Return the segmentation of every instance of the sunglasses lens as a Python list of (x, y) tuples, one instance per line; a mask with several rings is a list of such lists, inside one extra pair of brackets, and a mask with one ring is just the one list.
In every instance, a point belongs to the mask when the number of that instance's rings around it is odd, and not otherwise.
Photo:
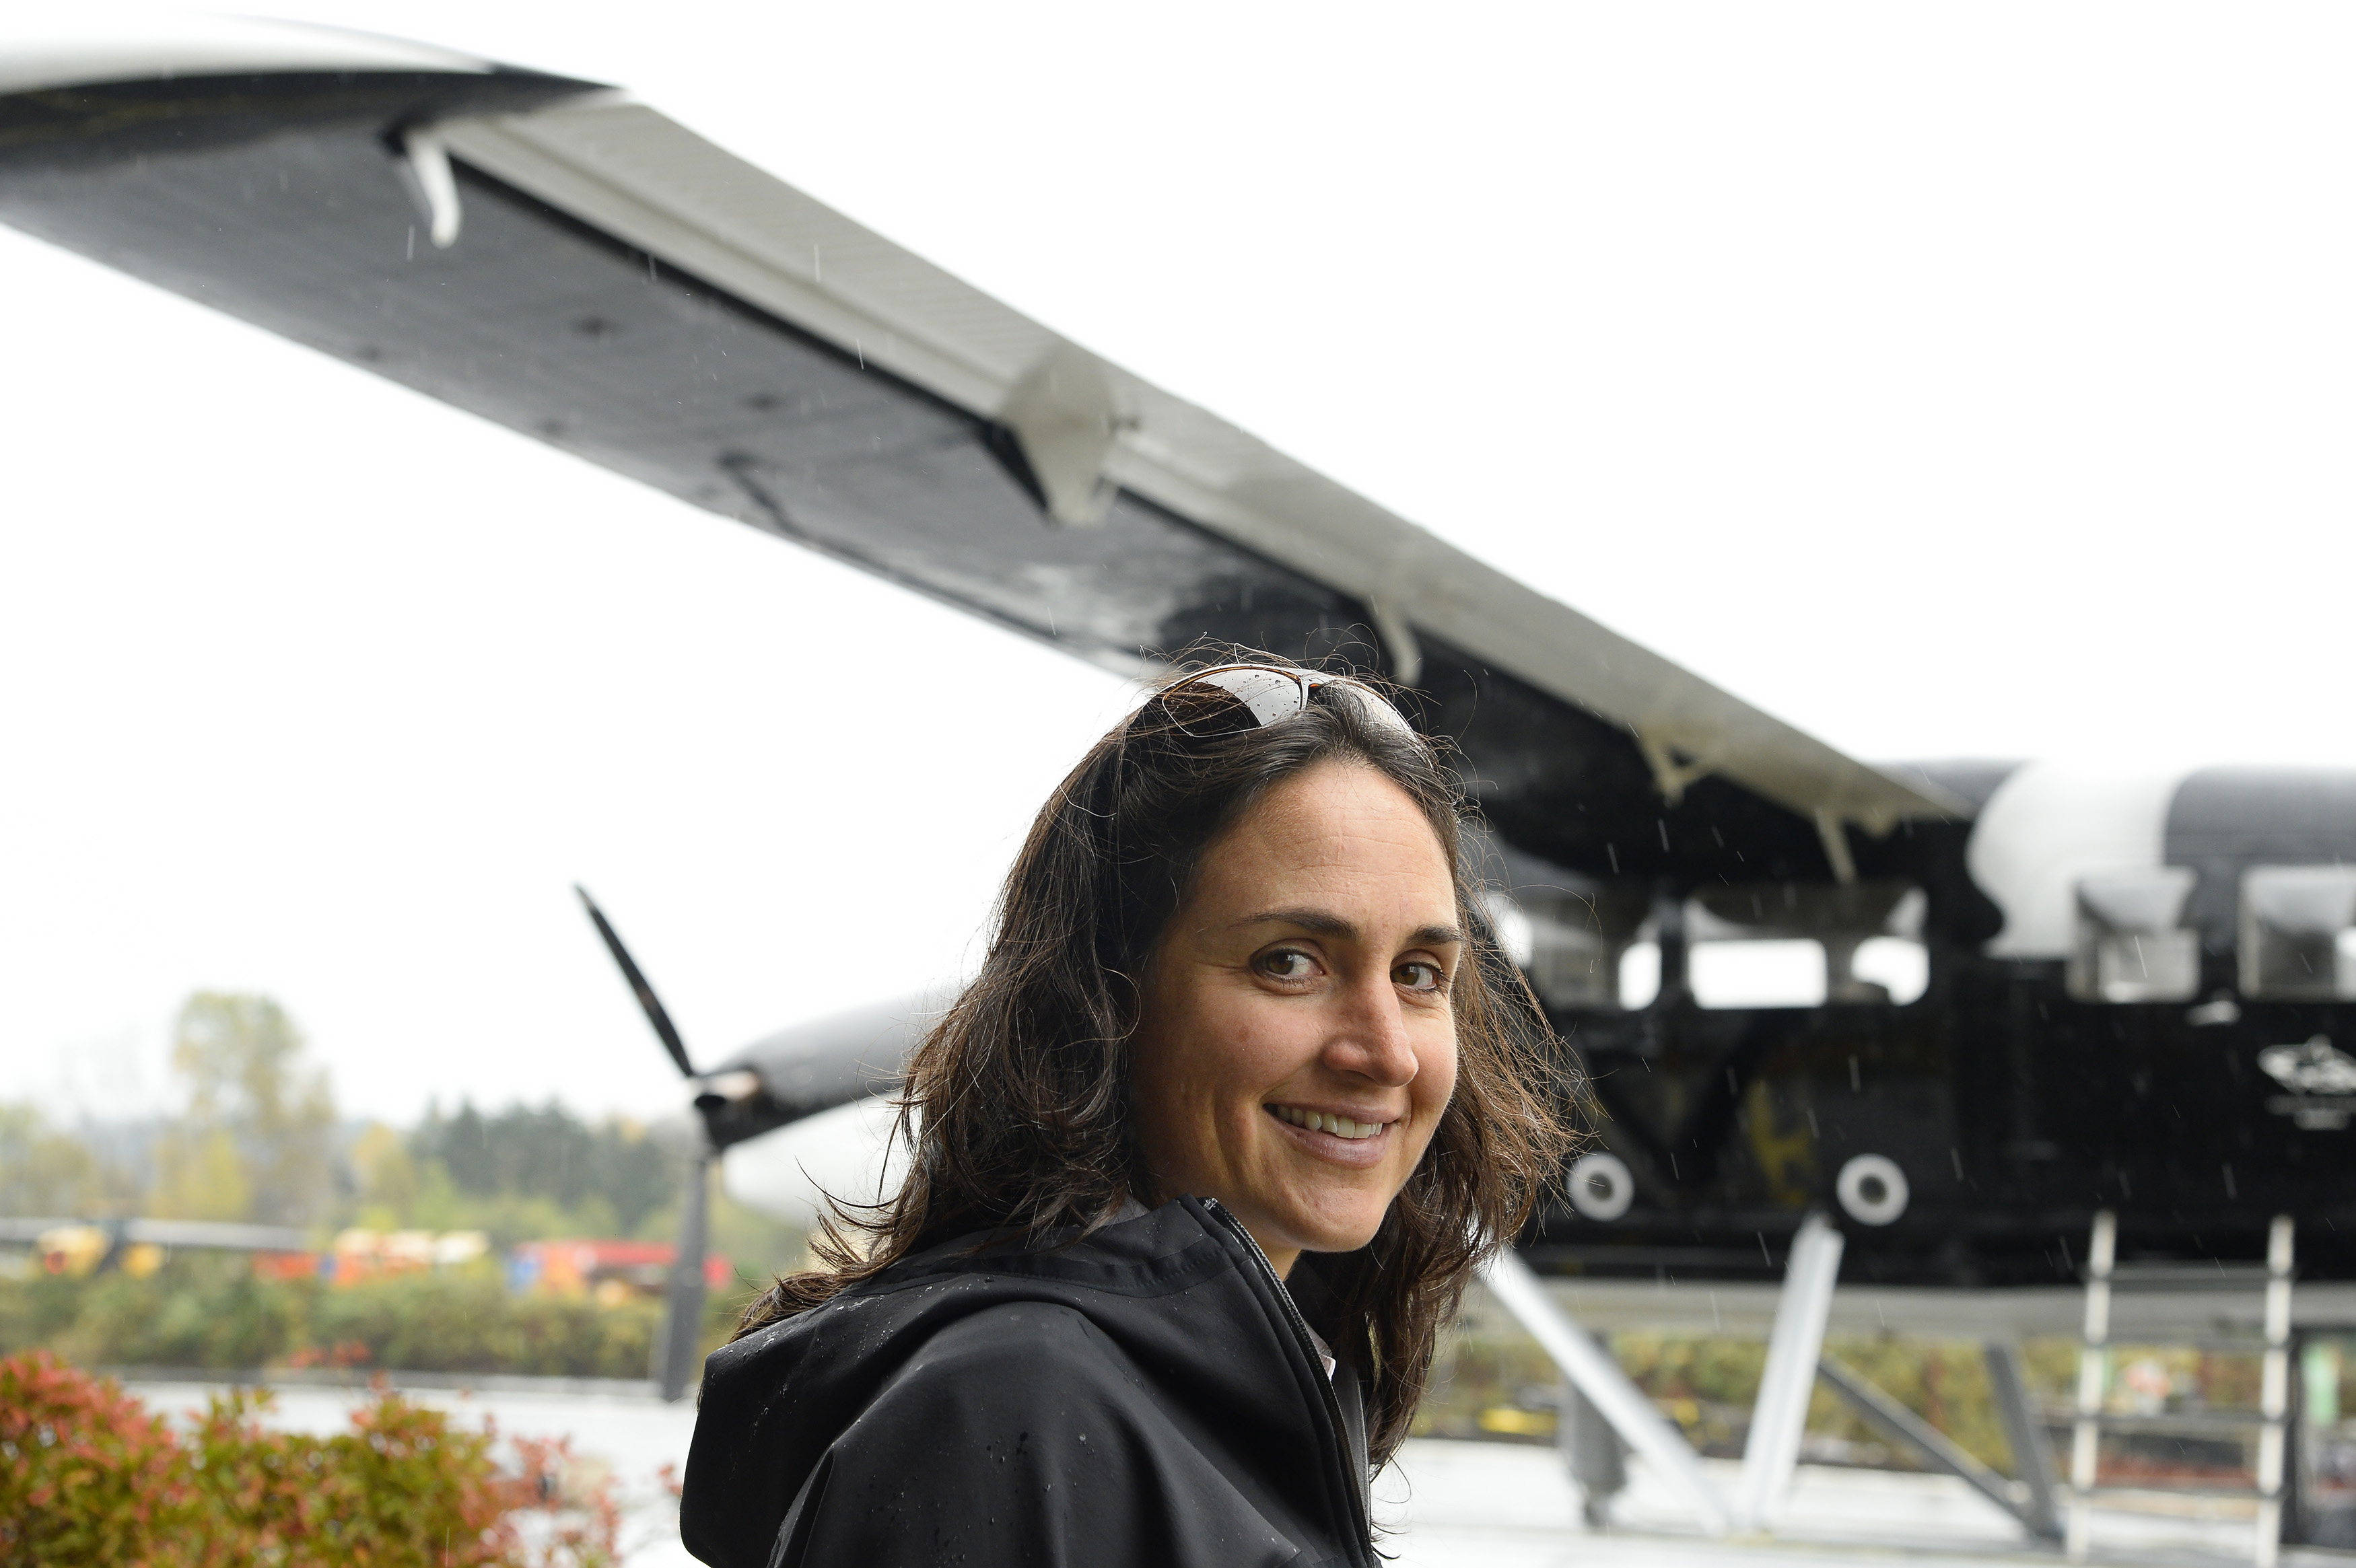
[(1245, 667), (1207, 672), (1189, 685), (1215, 687), (1239, 701), (1248, 709), (1257, 727), (1265, 727), (1298, 714), (1302, 709), (1305, 694), (1301, 679), (1274, 669)]
[(1377, 692), (1355, 680), (1344, 677), (1317, 682), (1320, 689), (1346, 691), (1356, 703), (1361, 715), (1378, 725), (1420, 742), (1421, 738), (1411, 724), (1393, 704)]
[(1301, 682), (1281, 672), (1264, 668), (1237, 667), (1205, 672), (1165, 689), (1158, 699), (1162, 709), (1183, 733), (1204, 738), (1246, 732), (1297, 714), (1304, 704)]

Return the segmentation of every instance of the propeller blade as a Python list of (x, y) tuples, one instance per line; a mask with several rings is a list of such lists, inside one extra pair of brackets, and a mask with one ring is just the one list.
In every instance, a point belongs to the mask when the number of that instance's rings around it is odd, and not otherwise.
[(691, 1079), (697, 1077), (679, 1033), (663, 1007), (610, 923), (587, 892), (576, 883), (574, 890), (606, 946), (637, 997), (646, 1016), (682, 1075)]
[(680, 1229), (666, 1291), (666, 1309), (661, 1331), (653, 1347), (651, 1375), (666, 1402), (677, 1402), (700, 1383), (698, 1354), (706, 1291), (704, 1279), (711, 1154), (703, 1151), (690, 1162), (682, 1198)]

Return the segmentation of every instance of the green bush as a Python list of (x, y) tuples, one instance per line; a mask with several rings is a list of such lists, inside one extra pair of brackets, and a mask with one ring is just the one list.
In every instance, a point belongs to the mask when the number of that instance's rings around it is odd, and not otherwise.
[[(562, 1445), (517, 1442), (518, 1467), (503, 1471), (491, 1459), (494, 1434), (455, 1427), (447, 1416), (385, 1393), (352, 1417), (353, 1431), (327, 1437), (266, 1430), (253, 1416), (269, 1404), (267, 1393), (219, 1398), (186, 1434), (107, 1381), (94, 1379), (43, 1352), (0, 1360), (0, 1568), (134, 1563), (162, 1568), (212, 1568), (260, 1563), (292, 1568), (598, 1568), (616, 1562), (619, 1516), (608, 1488), (566, 1497)], [(552, 1514), (545, 1529), (520, 1531), (519, 1516), (534, 1510)]]
[[(39, 1340), (81, 1364), (253, 1368), (280, 1360), (302, 1343), (309, 1282), (295, 1285), (258, 1278), (242, 1258), (213, 1255), (177, 1260), (164, 1271), (144, 1280), (112, 1271), (77, 1283), (79, 1298), (65, 1324)], [(68, 1283), (45, 1280), (27, 1282), (37, 1286)], [(29, 1345), (9, 1344), (0, 1349), (28, 1349)]]
[[(1533, 1339), (1484, 1296), (1477, 1293), (1438, 1349), (1429, 1392), (1416, 1419), (1418, 1435), (1552, 1441), (1560, 1374)], [(1741, 1454), (1765, 1360), (1766, 1345), (1756, 1339), (1631, 1329), (1608, 1336), (1608, 1347), (1624, 1371), (1704, 1453), (1729, 1457)], [(2002, 1471), (2015, 1468), (1978, 1344), (1880, 1336), (1832, 1336), (1825, 1348), (1969, 1452)], [(1915, 1456), (1893, 1445), (1821, 1381), (1813, 1391), (1805, 1429), (1814, 1435), (1847, 1442), (1859, 1462), (1913, 1468)], [(2032, 1341), (2026, 1349), (2031, 1390), (2051, 1399), (2072, 1384), (2075, 1349), (2063, 1342)]]
[[(399, 1371), (631, 1379), (645, 1378), (663, 1313), (660, 1302), (637, 1298), (605, 1307), (586, 1297), (510, 1293), (491, 1266), (394, 1275), (335, 1289), (311, 1279), (286, 1281), (257, 1277), (242, 1257), (194, 1255), (172, 1260), (161, 1272), (142, 1280), (114, 1271), (80, 1280), (41, 1275), (0, 1282), (0, 1356), (47, 1348), (80, 1365), (247, 1370), (321, 1363)], [(731, 1287), (709, 1296), (702, 1339), (707, 1351), (724, 1340), (746, 1291)]]
[(50, 1344), (70, 1328), (81, 1312), (88, 1293), (86, 1282), (36, 1271), (25, 1276), (0, 1279), (0, 1356)]
[(364, 1345), (370, 1365), (406, 1370), (640, 1379), (647, 1375), (651, 1346), (662, 1316), (659, 1303), (635, 1300), (606, 1307), (584, 1298), (536, 1295), (510, 1296), (495, 1275), (421, 1274), (390, 1278), (344, 1289), (316, 1291), (309, 1325), (309, 1339), (316, 1347)]

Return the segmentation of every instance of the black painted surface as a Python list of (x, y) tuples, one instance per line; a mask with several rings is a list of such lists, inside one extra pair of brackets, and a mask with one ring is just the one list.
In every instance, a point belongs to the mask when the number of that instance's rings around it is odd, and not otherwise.
[(2295, 1215), (2304, 1278), (2356, 1278), (2356, 1125), (2300, 1125), (2299, 1114), (2336, 1104), (2275, 1081), (2257, 1065), (2261, 1051), (2322, 1037), (2356, 1054), (2356, 1004), (2244, 997), (2233, 992), (2234, 901), (2243, 870), (2258, 864), (2356, 864), (2356, 773), (2250, 769), (2196, 773), (2179, 789), (2168, 817), (2166, 859), (2201, 870), (2190, 919), (2211, 950), (2203, 995), (2191, 1003), (2089, 1004), (2069, 998), (2060, 964), (1985, 956), (1995, 916), (1961, 872), (1965, 837), (1953, 828), (1917, 829), (1929, 846), (1931, 988), (1916, 1004), (1709, 1013), (1674, 998), (1640, 1015), (1563, 1014), (1557, 1021), (1583, 1048), (1612, 1145), (1637, 1174), (1639, 1200), (1623, 1219), (1601, 1226), (1558, 1204), (1535, 1238), (1539, 1254), (1561, 1269), (1620, 1275), (1774, 1278), (1806, 1208), (1832, 1205), (1833, 1176), (1851, 1154), (1879, 1152), (1904, 1168), (1913, 1195), (1904, 1217), (1886, 1229), (1849, 1224), (1845, 1278), (1896, 1284), (2055, 1285), (2077, 1280), (2094, 1212), (2117, 1211), (2123, 1264), (2259, 1263), (2271, 1215)]
[(382, 135), (452, 115), (525, 112), (598, 87), (596, 83), (502, 68), (487, 73), (416, 71), (287, 72), (189, 77), (59, 88), (0, 96), (0, 165), (12, 173), (68, 173), (84, 178), (145, 173), (143, 160), (217, 153), (298, 135), (345, 133)]
[(2344, 1043), (2356, 1038), (2356, 1009), (2341, 1004), (2250, 1004), (2234, 1026), (2193, 1026), (2183, 1005), (2094, 1006), (2067, 1000), (2057, 965), (2011, 965), (1971, 957), (1915, 1006), (1703, 1013), (1672, 1008), (1639, 1019), (1569, 1019), (1612, 1119), (1604, 1133), (1638, 1177), (1639, 1201), (1623, 1219), (1601, 1226), (1556, 1204), (1529, 1240), (1552, 1267), (1612, 1276), (1777, 1278), (1804, 1211), (1834, 1206), (1834, 1176), (1853, 1153), (1891, 1157), (1907, 1173), (1912, 1200), (1900, 1221), (1880, 1229), (1844, 1223), (1850, 1241), (1843, 1278), (1896, 1284), (1986, 1285), (2073, 1284), (2095, 1211), (2118, 1211), (2125, 1263), (2260, 1262), (2270, 1215), (2296, 1215), (2304, 1278), (2356, 1278), (2356, 1131), (2299, 1128), (2283, 1104), (2291, 1098), (2254, 1065), (2261, 1049), (2323, 1033)]

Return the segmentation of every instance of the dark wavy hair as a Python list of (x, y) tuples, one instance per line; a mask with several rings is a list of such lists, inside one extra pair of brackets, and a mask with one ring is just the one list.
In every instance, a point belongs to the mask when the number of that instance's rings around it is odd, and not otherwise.
[[(1571, 1137), (1558, 1114), (1572, 1088), (1542, 1010), (1489, 933), (1464, 796), (1437, 748), (1371, 716), (1351, 688), (1323, 683), (1304, 712), (1261, 728), (1203, 723), (1228, 696), (1186, 681), (1215, 661), (1196, 660), (1094, 745), (1038, 814), (1004, 883), (982, 968), (906, 1062), (895, 1136), (911, 1155), (898, 1194), (873, 1207), (838, 1202), (811, 1246), (820, 1268), (780, 1278), (743, 1313), (737, 1336), (819, 1305), (923, 1246), (970, 1232), (1085, 1235), (1112, 1220), (1132, 1196), (1149, 1204), (1173, 1195), (1153, 1192), (1129, 1124), (1130, 1053), (1147, 969), (1166, 923), (1184, 901), (1204, 853), (1280, 783), (1329, 761), (1374, 768), (1420, 807), (1447, 853), (1469, 949), (1451, 988), (1459, 1058), (1455, 1092), (1422, 1158), (1367, 1247), (1312, 1262), (1344, 1322), (1365, 1324), (1361, 1343), (1335, 1346), (1369, 1377), (1369, 1454), (1379, 1467), (1402, 1442), (1425, 1386), (1438, 1336), (1482, 1260), (1517, 1233), (1568, 1152)], [(1215, 664), (1286, 662), (1239, 649)]]

